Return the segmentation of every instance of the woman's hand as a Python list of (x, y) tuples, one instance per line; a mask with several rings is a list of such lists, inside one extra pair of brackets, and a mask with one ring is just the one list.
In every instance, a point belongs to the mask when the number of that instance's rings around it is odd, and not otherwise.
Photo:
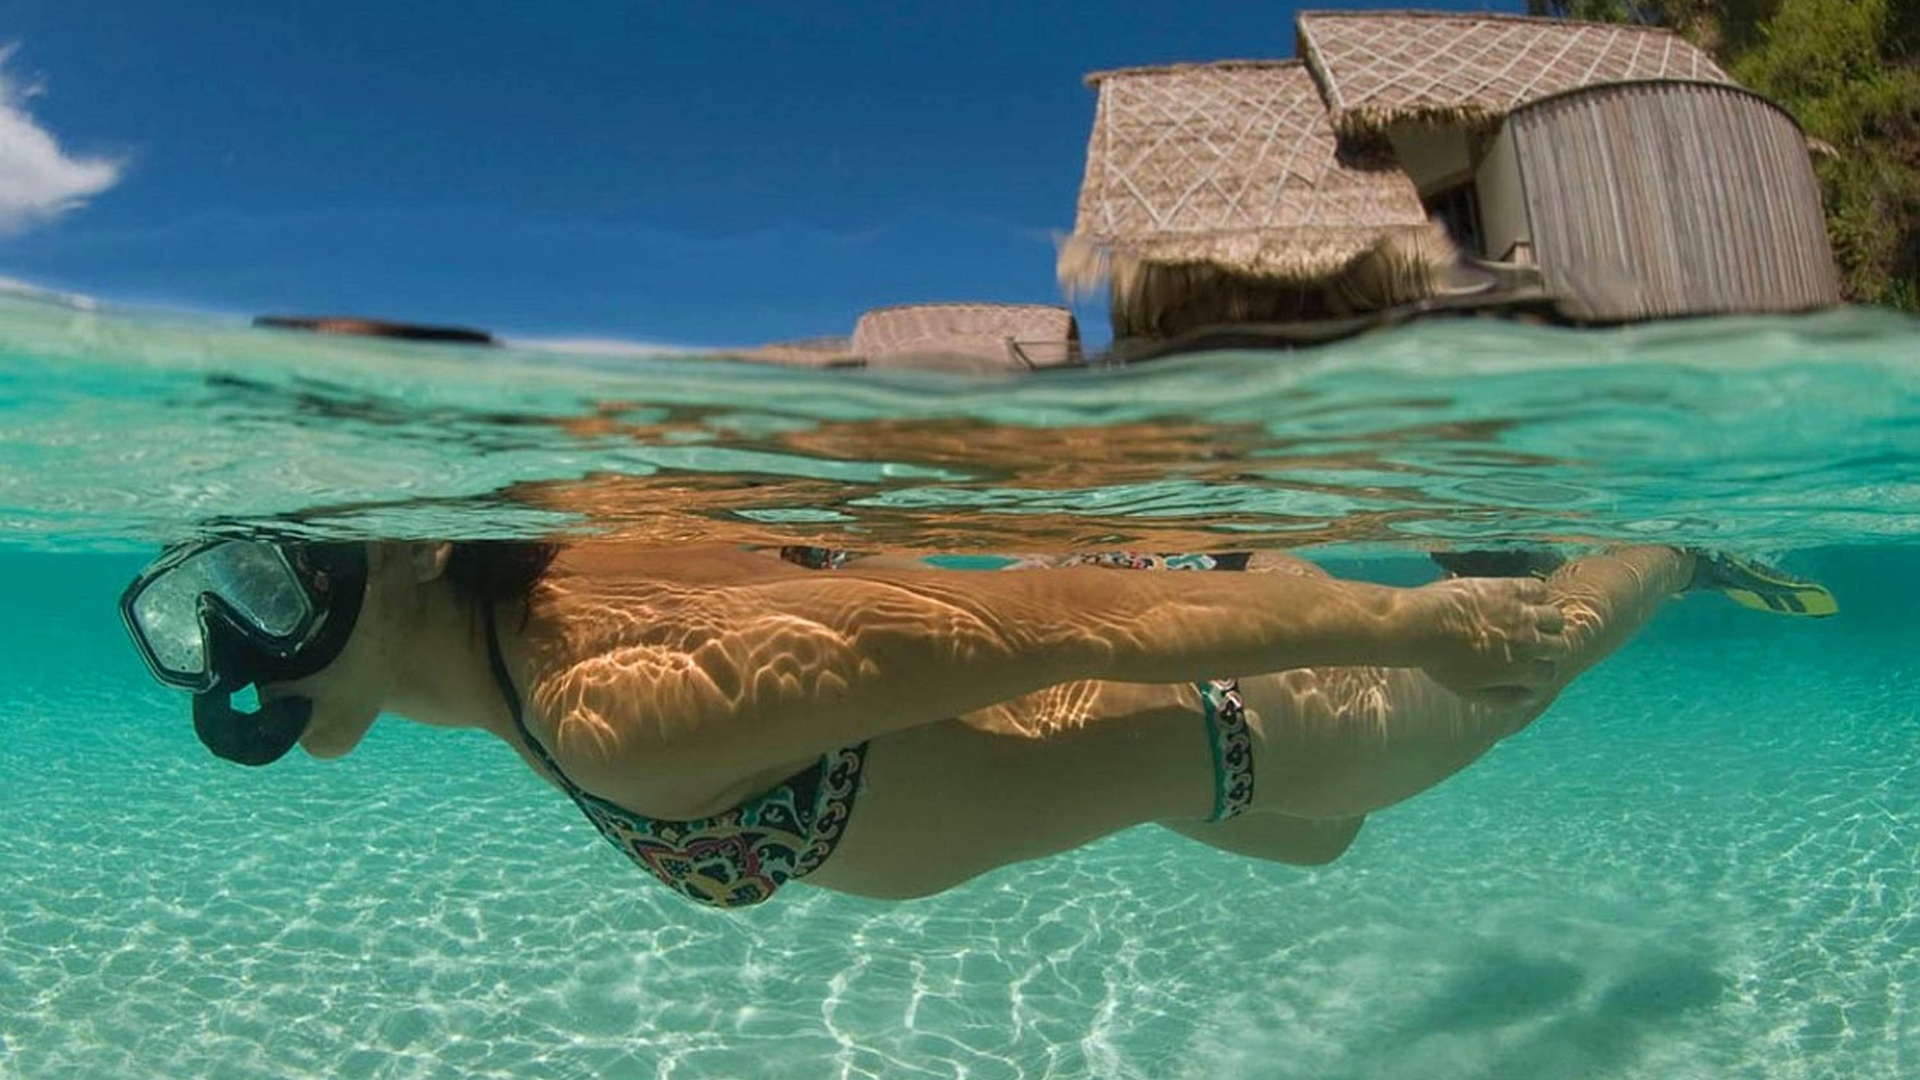
[(1530, 578), (1456, 578), (1407, 591), (1399, 614), (1403, 631), (1414, 644), (1416, 662), (1433, 680), (1467, 699), (1494, 705), (1518, 705), (1560, 688), (1560, 663), (1566, 652), (1564, 612), (1553, 604), (1546, 583)]

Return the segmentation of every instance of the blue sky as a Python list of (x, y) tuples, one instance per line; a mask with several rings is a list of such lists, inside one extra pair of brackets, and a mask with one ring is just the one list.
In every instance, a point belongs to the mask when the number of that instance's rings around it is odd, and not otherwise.
[[(1230, 0), (888, 4), (581, 2), (564, 5), (488, 0), (335, 0), (326, 4), (220, 0), (0, 0), (6, 101), (0, 116), (0, 275), (122, 301), (228, 312), (341, 312), (474, 325), (516, 335), (608, 337), (712, 346), (845, 332), (865, 307), (917, 300), (968, 299), (1056, 302), (1052, 236), (1070, 229), (1093, 104), (1083, 73), (1123, 65), (1292, 55), (1291, 5)], [(1427, 7), (1515, 12), (1521, 0), (1421, 4)], [(1408, 7), (1403, 0), (1339, 6)]]

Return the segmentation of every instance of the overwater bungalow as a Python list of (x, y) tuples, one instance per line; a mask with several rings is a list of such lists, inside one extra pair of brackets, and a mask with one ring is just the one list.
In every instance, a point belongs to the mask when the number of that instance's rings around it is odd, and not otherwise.
[(865, 366), (853, 354), (850, 340), (845, 336), (819, 336), (779, 342), (716, 354), (725, 358), (800, 367), (854, 367)]
[(934, 302), (873, 308), (860, 316), (850, 337), (824, 337), (762, 346), (722, 354), (729, 358), (795, 366), (938, 370), (984, 373), (1033, 370), (1077, 364), (1082, 360), (1078, 325), (1069, 309), (1052, 305), (974, 302)]
[(1088, 77), (1099, 96), (1073, 235), (1063, 247), (1059, 271), (1070, 288), (1107, 284), (1116, 341), (1157, 341), (1224, 324), (1326, 322), (1418, 307), (1547, 299), (1558, 317), (1591, 324), (1697, 314), (1804, 310), (1839, 303), (1839, 288), (1804, 135), (1784, 109), (1738, 86), (1699, 49), (1665, 30), (1506, 16), (1309, 12), (1296, 20), (1298, 59), (1126, 69)]
[(870, 367), (983, 371), (1025, 371), (1077, 363), (1081, 360), (1077, 321), (1068, 309), (1051, 305), (996, 303), (922, 303), (878, 308), (864, 313), (857, 322), (851, 341), (852, 351)]

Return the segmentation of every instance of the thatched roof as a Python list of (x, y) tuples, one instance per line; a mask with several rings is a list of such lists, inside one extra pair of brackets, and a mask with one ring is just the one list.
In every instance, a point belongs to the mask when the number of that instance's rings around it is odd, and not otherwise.
[(795, 340), (768, 344), (725, 354), (728, 358), (793, 366), (818, 367), (847, 366), (857, 364), (849, 340), (845, 337), (828, 336)]
[(1092, 286), (1110, 273), (1121, 292), (1140, 267), (1209, 264), (1254, 277), (1306, 282), (1337, 272), (1399, 234), (1422, 230), (1427, 218), (1412, 182), (1396, 168), (1368, 169), (1342, 160), (1323, 100), (1308, 70), (1300, 61), (1236, 62), (1120, 70), (1088, 76), (1099, 95), (1074, 231), (1061, 253), (1060, 276), (1072, 289)]
[(962, 368), (977, 370), (1018, 370), (1059, 365), (1079, 360), (1079, 335), (1073, 315), (1065, 308), (1045, 305), (986, 303), (925, 303), (868, 310), (857, 322), (850, 348), (871, 367)]
[(1343, 135), (1366, 135), (1400, 122), (1495, 123), (1519, 105), (1580, 86), (1625, 80), (1682, 79), (1729, 83), (1733, 80), (1702, 51), (1669, 30), (1510, 16), (1393, 12), (1305, 12), (1298, 17), (1299, 52), (1320, 82), (1334, 125)]

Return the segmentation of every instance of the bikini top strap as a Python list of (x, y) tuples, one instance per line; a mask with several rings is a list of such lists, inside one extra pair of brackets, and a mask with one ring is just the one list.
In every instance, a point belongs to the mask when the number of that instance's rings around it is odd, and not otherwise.
[(483, 604), (484, 618), (489, 662), (493, 677), (508, 707), (516, 727), (523, 741), (532, 754), (569, 794), (577, 798), (582, 792), (559, 767), (544, 747), (532, 734), (525, 723), (520, 696), (509, 675), (499, 643), (493, 604)]

